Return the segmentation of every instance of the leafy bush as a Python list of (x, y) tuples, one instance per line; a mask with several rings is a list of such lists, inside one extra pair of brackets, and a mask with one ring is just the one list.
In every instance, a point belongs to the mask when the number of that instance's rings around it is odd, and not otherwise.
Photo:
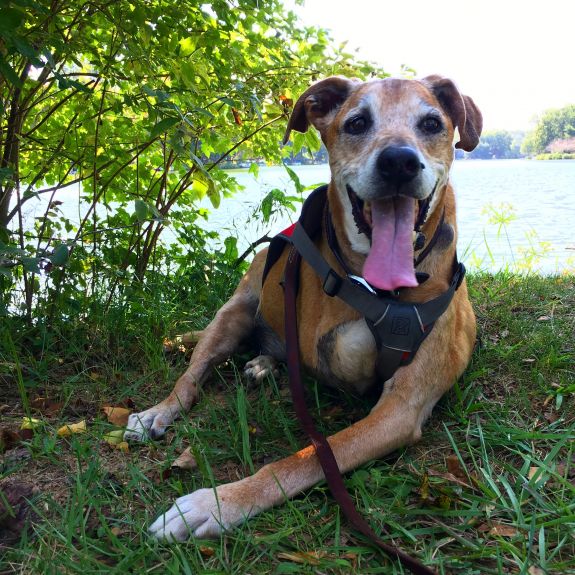
[[(0, 9), (0, 313), (23, 316), (30, 323), (90, 313), (90, 305), (118, 306), (153, 291), (156, 277), (182, 278), (196, 274), (214, 281), (204, 268), (217, 269), (229, 263), (234, 240), (227, 241), (225, 253), (207, 255), (208, 234), (202, 229), (203, 214), (196, 205), (206, 195), (216, 209), (222, 198), (238, 189), (235, 181), (220, 168), (232, 156), (276, 162), (291, 151), (280, 147), (281, 132), (296, 96), (315, 78), (336, 72), (363, 77), (374, 70), (333, 46), (324, 30), (305, 27), (276, 0), (261, 3), (253, 0), (218, 1), (208, 4), (186, 1), (135, 0), (131, 2), (9, 0)], [(27, 224), (26, 211), (42, 197), (43, 213)], [(298, 138), (298, 146), (318, 147), (317, 137), (311, 134)], [(170, 242), (160, 241), (168, 225), (177, 237)], [(79, 222), (70, 217), (70, 203), (76, 206)]]

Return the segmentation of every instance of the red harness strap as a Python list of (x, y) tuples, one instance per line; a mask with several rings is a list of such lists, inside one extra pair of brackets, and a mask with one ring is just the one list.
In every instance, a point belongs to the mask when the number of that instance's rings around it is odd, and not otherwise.
[(399, 560), (403, 566), (415, 575), (435, 575), (435, 572), (401, 550), (382, 541), (374, 532), (368, 523), (358, 512), (345, 486), (332, 450), (326, 438), (316, 429), (312, 418), (306, 406), (300, 368), (299, 347), (296, 308), (299, 274), (301, 258), (296, 249), (291, 247), (286, 265), (284, 280), (284, 294), (285, 304), (284, 309), (287, 364), (291, 393), (296, 414), (313, 445), (331, 492), (349, 521), (354, 527), (368, 538), (371, 542), (388, 555)]

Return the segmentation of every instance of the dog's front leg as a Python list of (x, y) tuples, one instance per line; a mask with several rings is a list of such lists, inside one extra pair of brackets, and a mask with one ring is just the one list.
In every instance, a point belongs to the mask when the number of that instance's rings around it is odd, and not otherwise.
[[(219, 486), (214, 489), (201, 489), (178, 499), (169, 511), (157, 519), (149, 529), (158, 538), (183, 540), (189, 536), (204, 537), (214, 536), (224, 530), (240, 523), (246, 519), (285, 500), (312, 486), (324, 477), (313, 447), (308, 447), (285, 459), (266, 465), (255, 474), (240, 481)], [(422, 424), (448, 384), (439, 385), (411, 378), (418, 369), (413, 364), (400, 369), (392, 381), (386, 383), (391, 389), (384, 394), (369, 416), (329, 438), (330, 443), (341, 471), (346, 472), (372, 459), (380, 457), (420, 438)]]
[(197, 400), (198, 388), (205, 380), (213, 367), (230, 357), (244, 339), (248, 337), (253, 329), (258, 299), (245, 276), (231, 299), (219, 310), (214, 319), (202, 333), (192, 355), (188, 369), (177, 381), (173, 390), (166, 399), (146, 411), (130, 415), (125, 438), (129, 440), (141, 440), (147, 437), (156, 438), (164, 434), (166, 428), (183, 412), (187, 411)]

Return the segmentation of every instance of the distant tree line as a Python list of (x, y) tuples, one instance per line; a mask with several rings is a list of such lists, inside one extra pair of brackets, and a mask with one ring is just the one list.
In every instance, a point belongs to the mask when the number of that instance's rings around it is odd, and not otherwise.
[(483, 133), (479, 144), (475, 150), (464, 156), (471, 159), (509, 159), (518, 158), (522, 156), (520, 149), (520, 141), (522, 134), (515, 135), (505, 130), (497, 130)]
[[(544, 112), (538, 120), (534, 129), (528, 133), (518, 131), (496, 130), (483, 132), (480, 142), (474, 151), (467, 153), (456, 149), (456, 159), (513, 159), (528, 156), (536, 156), (545, 158), (575, 158), (575, 105), (569, 105), (560, 109), (552, 109)], [(283, 161), (288, 164), (319, 164), (328, 162), (327, 152), (322, 143), (317, 151), (312, 151), (308, 148), (296, 147), (291, 154), (287, 153)], [(240, 154), (234, 161), (230, 162), (229, 168), (240, 162), (249, 165)]]
[(575, 152), (575, 104), (571, 104), (559, 109), (552, 109), (545, 111), (538, 120), (537, 124), (534, 130), (526, 135), (521, 147), (521, 151), (526, 155), (532, 155), (541, 154), (545, 152)]

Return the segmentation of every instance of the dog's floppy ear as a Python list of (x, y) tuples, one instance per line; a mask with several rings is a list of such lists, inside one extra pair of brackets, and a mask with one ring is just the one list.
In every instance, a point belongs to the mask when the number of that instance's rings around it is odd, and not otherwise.
[(421, 81), (435, 96), (452, 120), (454, 127), (457, 126), (460, 136), (460, 141), (456, 143), (455, 147), (470, 152), (478, 145), (483, 123), (482, 115), (478, 108), (470, 97), (461, 94), (453, 82), (449, 79), (436, 75), (432, 75), (425, 78)]
[(310, 123), (321, 132), (326, 123), (322, 121), (326, 119), (329, 113), (336, 110), (348, 97), (355, 82), (344, 77), (333, 76), (314, 84), (301, 95), (295, 105), (287, 126), (283, 141), (284, 145), (288, 141), (291, 131), (306, 132)]

